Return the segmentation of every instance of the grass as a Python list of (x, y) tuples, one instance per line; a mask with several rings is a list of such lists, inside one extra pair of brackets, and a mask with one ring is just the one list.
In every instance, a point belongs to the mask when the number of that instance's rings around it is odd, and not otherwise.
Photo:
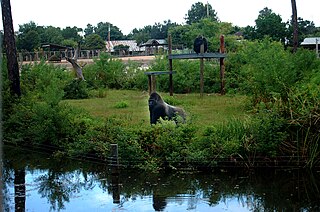
[[(129, 126), (149, 125), (149, 119), (148, 100), (149, 96), (147, 92), (127, 90), (106, 90), (104, 98), (95, 98), (79, 100), (66, 100), (70, 105), (82, 108), (88, 111), (94, 116), (103, 118), (110, 117), (114, 117), (122, 120)], [(175, 105), (183, 108), (187, 113), (189, 121), (198, 126), (206, 126), (215, 124), (224, 123), (231, 119), (236, 118), (242, 119), (247, 116), (243, 106), (246, 99), (245, 96), (235, 95), (237, 96), (227, 96), (229, 95), (222, 96), (217, 94), (205, 95), (201, 98), (199, 94), (194, 93), (190, 94), (175, 94), (171, 98), (168, 93), (159, 93), (165, 99), (169, 99), (173, 98), (174, 102), (176, 102), (180, 105)], [(126, 107), (118, 107), (116, 106), (124, 102), (126, 103)]]

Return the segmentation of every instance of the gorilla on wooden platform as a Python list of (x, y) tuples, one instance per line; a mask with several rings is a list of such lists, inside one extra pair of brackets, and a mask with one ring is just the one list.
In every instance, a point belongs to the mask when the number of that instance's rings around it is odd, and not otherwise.
[(208, 47), (208, 43), (205, 37), (201, 35), (199, 35), (194, 41), (194, 51), (198, 54), (202, 52), (200, 52), (201, 50), (201, 45), (204, 45), (204, 51), (203, 53), (207, 52)]
[(149, 105), (150, 119), (150, 123), (155, 125), (160, 118), (160, 117), (165, 120), (166, 118), (169, 120), (173, 120), (177, 123), (178, 121), (176, 116), (180, 116), (182, 119), (184, 124), (186, 117), (186, 115), (183, 109), (178, 107), (172, 106), (164, 102), (160, 95), (158, 93), (154, 92), (150, 95), (149, 100)]

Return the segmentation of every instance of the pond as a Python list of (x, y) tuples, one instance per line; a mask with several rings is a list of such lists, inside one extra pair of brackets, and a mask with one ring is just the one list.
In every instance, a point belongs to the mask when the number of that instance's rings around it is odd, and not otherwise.
[(86, 162), (73, 159), (54, 159), (45, 154), (15, 147), (4, 146), (3, 189), (4, 211), (134, 211), (172, 211), (176, 212), (183, 211), (320, 211), (320, 172), (311, 172), (304, 170), (280, 170), (268, 169), (251, 171), (247, 170), (222, 170), (206, 172), (174, 171), (159, 173), (146, 172), (139, 170), (125, 170), (115, 173), (107, 166), (101, 163), (93, 162)]

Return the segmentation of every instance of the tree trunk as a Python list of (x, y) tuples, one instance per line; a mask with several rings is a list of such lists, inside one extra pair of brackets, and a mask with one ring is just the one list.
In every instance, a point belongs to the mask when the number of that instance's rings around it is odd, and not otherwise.
[(4, 46), (6, 53), (7, 63), (8, 75), (10, 83), (10, 90), (12, 95), (20, 97), (21, 96), (20, 83), (19, 71), (19, 67), (17, 59), (17, 55), (15, 39), (13, 25), (10, 0), (2, 0), (1, 3), (2, 11), (2, 15), (4, 34)]
[(291, 0), (292, 8), (292, 16), (293, 32), (293, 52), (296, 52), (298, 47), (298, 24), (297, 15), (296, 0)]

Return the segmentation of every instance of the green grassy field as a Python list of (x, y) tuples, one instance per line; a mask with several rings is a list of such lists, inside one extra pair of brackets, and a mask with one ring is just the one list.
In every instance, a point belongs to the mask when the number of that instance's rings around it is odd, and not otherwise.
[[(176, 94), (172, 97), (167, 93), (160, 93), (164, 100), (170, 104), (181, 107), (185, 110), (188, 116), (188, 121), (199, 126), (203, 125), (204, 126), (225, 122), (233, 118), (237, 118), (241, 119), (247, 116), (243, 106), (246, 99), (245, 96), (223, 96), (216, 94), (205, 95), (201, 98), (199, 94)], [(149, 125), (148, 97), (149, 96), (147, 92), (127, 90), (105, 90), (105, 98), (94, 98), (79, 100), (66, 100), (70, 105), (84, 109), (94, 116), (99, 117), (114, 117), (123, 121), (130, 126), (133, 125)]]

